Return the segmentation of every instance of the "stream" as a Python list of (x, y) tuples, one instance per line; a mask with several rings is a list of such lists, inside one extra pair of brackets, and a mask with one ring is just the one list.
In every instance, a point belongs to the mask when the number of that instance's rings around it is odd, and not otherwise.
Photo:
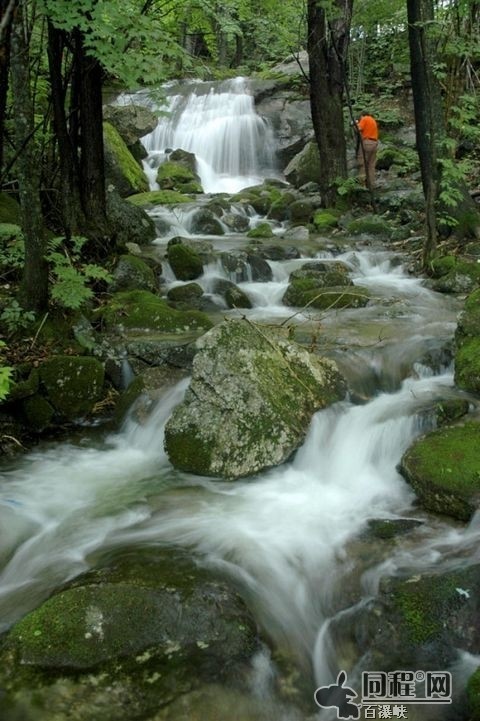
[[(85, 428), (68, 443), (44, 444), (21, 458), (2, 461), (0, 487), (0, 629), (5, 630), (68, 580), (95, 565), (96, 559), (118, 548), (175, 546), (193, 550), (203, 563), (235, 581), (269, 643), (293, 656), (313, 688), (335, 682), (340, 663), (329, 635), (329, 623), (347, 608), (375, 596), (381, 578), (405, 570), (412, 574), (447, 566), (454, 559), (473, 558), (480, 538), (480, 528), (474, 519), (468, 528), (428, 514), (416, 506), (414, 493), (395, 469), (401, 457), (416, 436), (434, 427), (433, 403), (466, 396), (454, 388), (450, 357), (445, 348), (452, 339), (461, 301), (429, 290), (420, 279), (409, 277), (399, 257), (379, 246), (337, 253), (319, 252), (322, 261), (341, 260), (349, 266), (353, 281), (369, 288), (375, 299), (364, 309), (301, 313), (280, 304), (291, 271), (306, 260), (271, 261), (272, 282), (240, 282), (254, 306), (240, 313), (257, 320), (291, 323), (295, 337), (335, 360), (350, 384), (348, 398), (313, 416), (307, 439), (289, 463), (235, 483), (196, 477), (173, 470), (163, 449), (163, 427), (188, 386), (188, 378), (166, 392), (143, 425), (129, 416), (119, 432), (107, 434)], [(255, 668), (252, 692), (276, 709), (272, 717), (280, 721), (313, 718), (312, 713), (279, 704), (270, 686), (275, 667), (267, 650)], [(392, 544), (371, 543), (371, 554), (365, 559), (365, 546), (356, 543), (372, 519), (399, 519), (422, 521), (415, 529)], [(210, 264), (198, 282), (207, 290), (215, 277), (228, 277), (218, 264)], [(209, 239), (219, 249), (241, 247), (239, 236)], [(410, 709), (408, 719), (442, 718), (437, 709), (432, 717), (422, 707), (418, 716)], [(255, 167), (230, 173), (235, 178), (257, 173)], [(472, 661), (466, 657), (460, 675), (472, 670)], [(241, 312), (224, 309), (222, 315), (230, 318)], [(314, 718), (336, 718), (327, 710)], [(167, 283), (178, 283), (166, 269)]]

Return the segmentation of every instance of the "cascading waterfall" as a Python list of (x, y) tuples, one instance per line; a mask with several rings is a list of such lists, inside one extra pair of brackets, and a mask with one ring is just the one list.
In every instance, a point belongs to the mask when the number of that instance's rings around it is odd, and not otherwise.
[[(0, 520), (3, 568), (0, 577), (0, 617), (5, 628), (38, 604), (58, 586), (87, 568), (94, 553), (124, 546), (174, 544), (195, 550), (205, 561), (236, 580), (264, 629), (280, 646), (287, 647), (318, 685), (334, 680), (338, 662), (328, 634), (329, 619), (341, 612), (338, 590), (349, 586), (356, 562), (345, 550), (371, 518), (394, 518), (412, 515), (413, 493), (395, 469), (401, 455), (418, 434), (432, 425), (428, 411), (434, 401), (454, 392), (451, 372), (435, 375), (411, 370), (420, 350), (414, 340), (409, 353), (417, 355), (410, 364), (410, 375), (391, 392), (377, 394), (360, 406), (346, 400), (314, 415), (307, 439), (293, 461), (255, 477), (230, 483), (192, 477), (173, 471), (162, 449), (163, 426), (188, 385), (186, 380), (169, 392), (142, 426), (131, 417), (121, 432), (108, 438), (103, 445), (89, 448), (68, 444), (27, 455), (15, 469), (7, 468), (0, 486)], [(435, 312), (445, 338), (451, 333), (452, 315), (436, 296), (383, 259), (368, 253), (343, 257), (381, 299), (389, 282), (402, 297), (402, 323), (408, 323), (410, 336), (418, 324), (418, 313), (429, 319)], [(379, 563), (373, 560), (358, 593), (375, 594), (379, 577), (402, 566), (423, 569), (439, 561), (446, 546), (458, 551), (479, 542), (480, 527), (474, 524), (463, 530), (438, 522), (420, 546), (393, 550)], [(393, 365), (403, 361), (378, 344), (370, 354), (372, 364), (385, 354)], [(259, 659), (263, 681), (269, 677), (268, 658)], [(356, 323), (363, 318), (370, 322), (371, 309), (356, 310)], [(274, 283), (286, 283), (286, 274), (277, 266)], [(350, 311), (334, 315), (338, 327)], [(429, 331), (436, 325), (427, 321)]]
[[(193, 86), (181, 86), (181, 91), (167, 96), (168, 106), (166, 116), (160, 117), (157, 128), (150, 134), (141, 139), (149, 155), (144, 164), (152, 189), (157, 187), (155, 180), (157, 169), (161, 162), (168, 158), (169, 152), (179, 148), (195, 154), (198, 172), (205, 193), (227, 192), (232, 194), (244, 187), (260, 184), (265, 178), (278, 176), (275, 160), (275, 140), (272, 128), (266, 121), (256, 114), (252, 95), (248, 92), (248, 84), (245, 78), (237, 78), (219, 83), (197, 83)], [(145, 102), (143, 94), (139, 101)]]

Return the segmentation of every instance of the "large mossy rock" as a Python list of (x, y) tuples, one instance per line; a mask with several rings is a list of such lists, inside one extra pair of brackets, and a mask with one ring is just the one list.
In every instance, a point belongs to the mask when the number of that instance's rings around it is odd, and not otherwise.
[(456, 346), (455, 361), (455, 383), (459, 388), (476, 393), (480, 393), (480, 290), (476, 290), (468, 296), (465, 302), (464, 309), (460, 315), (455, 335)]
[(284, 173), (287, 181), (298, 188), (309, 182), (317, 182), (321, 176), (321, 171), (320, 158), (316, 142), (312, 140), (306, 144), (304, 148), (292, 159), (285, 169)]
[(157, 191), (142, 192), (128, 197), (128, 202), (135, 206), (138, 206), (144, 208), (153, 208), (160, 205), (175, 205), (192, 202), (192, 199), (186, 195), (177, 191), (169, 190), (155, 190)]
[(158, 123), (158, 119), (157, 115), (145, 106), (130, 103), (127, 105), (110, 105), (105, 107), (103, 114), (104, 120), (114, 126), (128, 147), (134, 146), (139, 139), (153, 131), (156, 127)]
[(194, 359), (192, 381), (183, 401), (176, 409), (167, 423), (165, 434), (165, 447), (172, 464), (179, 469), (198, 474), (232, 479), (249, 475), (286, 461), (304, 440), (313, 413), (341, 398), (345, 392), (345, 383), (333, 362), (311, 355), (303, 348), (288, 341), (282, 332), (266, 326), (253, 324), (244, 319), (222, 322), (198, 341), (198, 351)]
[(480, 422), (470, 421), (461, 424), (440, 429), (418, 439), (406, 452), (401, 461), (400, 470), (417, 494), (423, 506), (429, 510), (454, 517), (467, 522), (480, 505)]
[(156, 179), (159, 186), (162, 190), (167, 189), (187, 193), (203, 193), (199, 175), (198, 175), (195, 155), (181, 149), (178, 149), (169, 154), (168, 159), (159, 166)]
[(153, 291), (158, 287), (158, 282), (152, 269), (146, 262), (134, 255), (121, 255), (113, 273), (113, 281), (109, 288), (109, 292), (116, 292), (130, 290), (144, 290)]
[(291, 273), (288, 286), (282, 300), (285, 304), (294, 307), (310, 307), (320, 309), (337, 308), (355, 308), (365, 306), (371, 298), (368, 289), (358, 286), (354, 286), (348, 275), (348, 269), (341, 263), (310, 262), (304, 265), (299, 269)]
[(195, 250), (180, 242), (169, 242), (167, 249), (167, 258), (169, 263), (176, 278), (180, 280), (194, 280), (201, 276), (203, 272), (203, 265), (201, 257), (197, 254)]
[(157, 234), (154, 221), (145, 211), (144, 209), (122, 199), (118, 193), (114, 188), (110, 187), (107, 191), (106, 195), (107, 201), (107, 213), (108, 219), (112, 227), (117, 247), (124, 249), (128, 243), (134, 243), (141, 246), (148, 244), (156, 238)]
[(103, 126), (106, 178), (107, 184), (113, 184), (122, 197), (145, 192), (149, 190), (147, 179), (142, 169), (129, 150), (123, 139), (115, 128), (109, 123), (105, 122)]
[(447, 293), (469, 293), (479, 287), (480, 283), (480, 264), (474, 261), (451, 255), (446, 256), (442, 256), (433, 260), (430, 265), (430, 269), (434, 279), (432, 286), (434, 290)]
[(233, 685), (258, 648), (255, 625), (240, 597), (222, 581), (210, 573), (200, 570), (189, 560), (175, 552), (142, 552), (120, 555), (110, 567), (91, 572), (76, 580), (73, 585), (52, 597), (16, 624), (10, 631), (1, 652), (0, 685), (2, 689), (2, 721), (68, 721), (128, 721), (148, 718), (183, 694), (212, 681)]
[(45, 361), (39, 368), (39, 386), (42, 393), (62, 420), (73, 421), (86, 416), (91, 412), (95, 404), (103, 396), (104, 370), (102, 363), (93, 357), (75, 356), (55, 356)]
[(208, 317), (200, 311), (180, 311), (169, 306), (165, 300), (147, 291), (126, 291), (116, 293), (109, 302), (99, 313), (107, 330), (117, 329), (121, 327), (128, 330), (145, 331), (157, 331), (165, 333), (183, 333), (193, 331), (201, 332), (211, 328), (212, 324)]
[[(480, 569), (477, 564), (469, 567), (442, 573), (431, 573), (402, 578), (393, 578), (381, 580), (379, 596), (366, 608), (354, 611), (351, 616), (344, 615), (341, 622), (334, 623), (331, 630), (340, 652), (356, 644), (358, 656), (363, 655), (362, 664), (366, 669), (379, 668), (387, 672), (398, 669), (431, 670), (447, 669), (458, 657), (458, 649), (477, 654), (480, 650), (480, 628), (478, 622), (478, 595), (480, 591)], [(366, 646), (368, 650), (364, 656)]]

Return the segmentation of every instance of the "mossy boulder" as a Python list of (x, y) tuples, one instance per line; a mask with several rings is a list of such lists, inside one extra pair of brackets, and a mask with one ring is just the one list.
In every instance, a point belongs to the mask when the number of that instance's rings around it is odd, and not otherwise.
[(113, 273), (113, 281), (109, 288), (109, 292), (116, 292), (128, 290), (144, 290), (153, 291), (158, 287), (158, 282), (152, 269), (147, 263), (137, 256), (131, 255), (121, 255)]
[(367, 533), (368, 535), (381, 540), (389, 540), (397, 538), (399, 536), (409, 533), (420, 526), (423, 522), (413, 519), (400, 518), (402, 519), (370, 519), (368, 522), (368, 528)]
[(250, 299), (246, 293), (242, 290), (233, 284), (228, 288), (226, 290), (224, 296), (227, 304), (229, 308), (244, 308), (248, 309), (253, 307)]
[[(156, 180), (162, 190), (172, 190), (181, 192), (202, 193), (203, 189), (201, 185), (199, 176), (189, 162), (172, 160), (170, 155), (170, 159), (165, 161), (159, 166)], [(193, 155), (193, 161), (195, 160)]]
[(467, 697), (468, 717), (469, 721), (480, 721), (480, 668), (478, 668), (470, 677), (467, 684)]
[(261, 222), (255, 227), (248, 231), (247, 236), (251, 238), (270, 238), (274, 236), (272, 228), (270, 224), (265, 222)]
[(169, 243), (167, 249), (167, 258), (169, 263), (176, 278), (180, 280), (194, 280), (203, 274), (203, 265), (201, 257), (191, 248), (180, 242)]
[(401, 176), (411, 173), (418, 168), (418, 157), (414, 150), (407, 148), (403, 148), (387, 146), (379, 149), (377, 156), (376, 166), (378, 170), (387, 170), (391, 169)]
[(168, 300), (174, 303), (194, 304), (197, 303), (203, 294), (203, 288), (197, 283), (191, 282), (181, 285), (175, 286), (169, 289), (167, 296)]
[(302, 199), (300, 200), (295, 200), (289, 207), (289, 214), (291, 222), (298, 225), (308, 223), (311, 221), (314, 210), (312, 203), (307, 200)]
[(24, 399), (22, 403), (22, 414), (26, 424), (30, 428), (35, 432), (40, 433), (49, 427), (55, 416), (55, 410), (49, 401), (39, 394), (35, 394)]
[[(333, 270), (315, 275), (309, 273), (306, 277), (293, 277), (283, 297), (283, 302), (287, 305), (295, 307), (311, 307), (325, 310), (331, 308), (354, 308), (366, 306), (370, 299), (370, 293), (367, 289), (360, 286), (354, 286), (349, 279)], [(340, 281), (341, 285), (331, 285), (335, 280)]]
[(465, 390), (476, 393), (480, 393), (480, 336), (466, 339), (456, 351), (455, 356), (455, 368), (454, 379), (457, 386)]
[(458, 319), (458, 323), (455, 335), (457, 344), (460, 345), (466, 338), (480, 336), (480, 289), (470, 294), (466, 299), (463, 310)]
[(53, 596), (10, 629), (1, 652), (2, 720), (9, 721), (20, 718), (30, 721), (90, 721), (94, 718), (104, 721), (130, 721), (134, 718), (149, 718), (177, 698), (206, 683), (234, 684), (237, 675), (245, 672), (247, 665), (259, 647), (254, 623), (240, 597), (212, 574), (199, 569), (180, 553), (157, 551), (150, 553), (144, 551), (117, 556), (110, 567), (97, 569), (79, 578), (68, 588)]
[(433, 289), (440, 292), (451, 293), (469, 293), (476, 289), (480, 284), (480, 264), (476, 262), (450, 255), (434, 259), (431, 263), (431, 271), (435, 279), (432, 285)]
[(217, 236), (224, 235), (225, 231), (223, 225), (212, 210), (208, 208), (201, 208), (195, 212), (191, 220), (190, 231), (192, 234), (203, 235), (212, 235)]
[(74, 421), (84, 417), (91, 412), (96, 402), (100, 400), (103, 394), (104, 374), (103, 365), (96, 358), (79, 356), (55, 356), (45, 361), (39, 368), (39, 384), (42, 393), (55, 410), (57, 416), (66, 421)]
[(165, 300), (147, 291), (128, 291), (115, 294), (106, 306), (98, 312), (107, 330), (121, 327), (128, 330), (145, 331), (158, 331), (164, 333), (202, 332), (211, 328), (212, 324), (208, 317), (200, 311), (180, 311), (170, 307)]
[(355, 219), (348, 224), (346, 229), (349, 234), (356, 236), (382, 236), (386, 238), (390, 237), (392, 229), (389, 223), (383, 219), (375, 216), (364, 216), (366, 217)]
[(105, 122), (103, 126), (106, 178), (107, 184), (113, 184), (116, 188), (119, 194), (123, 197), (138, 193), (147, 192), (149, 187), (146, 176), (139, 164), (132, 155), (124, 141), (116, 129), (110, 123)]
[(289, 163), (285, 169), (284, 173), (287, 181), (297, 188), (299, 188), (305, 184), (311, 182), (317, 182), (321, 175), (321, 170), (320, 157), (317, 145), (315, 141), (310, 141), (305, 146)]
[(166, 426), (165, 435), (165, 448), (173, 466), (196, 474), (233, 479), (249, 475), (287, 460), (304, 439), (313, 413), (342, 397), (345, 392), (345, 383), (333, 362), (311, 355), (303, 348), (287, 341), (285, 333), (267, 326), (254, 324), (244, 320), (230, 320), (218, 325), (197, 342), (198, 351), (194, 358), (192, 380), (184, 400), (174, 411)]
[(174, 205), (192, 202), (191, 198), (184, 194), (176, 191), (168, 190), (155, 190), (157, 191), (142, 192), (128, 197), (128, 202), (136, 206), (139, 206), (145, 208), (152, 208), (161, 205)]
[(114, 126), (128, 147), (134, 146), (139, 139), (153, 131), (158, 126), (158, 118), (156, 114), (146, 107), (138, 104), (130, 103), (126, 105), (109, 105), (104, 108), (103, 114), (104, 120)]
[(356, 641), (360, 644), (359, 653), (363, 653), (370, 640), (370, 649), (365, 660), (369, 668), (381, 668), (386, 671), (398, 669), (416, 669), (430, 670), (447, 669), (452, 662), (458, 659), (458, 648), (473, 653), (480, 652), (480, 630), (478, 624), (478, 594), (480, 590), (480, 569), (478, 565), (442, 573), (432, 573), (417, 575), (413, 577), (384, 579), (381, 583), (379, 595), (368, 610), (351, 619), (351, 627), (355, 626)]
[(338, 214), (329, 210), (319, 210), (314, 213), (313, 218), (313, 224), (317, 232), (324, 232), (337, 227), (338, 223)]
[(21, 225), (21, 211), (19, 203), (10, 195), (4, 192), (0, 192), (0, 223), (12, 224), (17, 226)]
[(431, 511), (451, 516), (463, 521), (469, 521), (473, 514), (478, 509), (480, 502), (480, 422), (469, 421), (453, 426), (442, 428), (417, 439), (404, 455), (401, 461), (400, 470), (415, 491), (424, 507)]
[(130, 203), (122, 199), (115, 189), (111, 187), (107, 190), (106, 196), (107, 202), (107, 213), (108, 219), (112, 227), (117, 248), (124, 249), (128, 243), (134, 243), (141, 246), (146, 245), (156, 238), (157, 234), (155, 224), (152, 218), (147, 214), (143, 208)]

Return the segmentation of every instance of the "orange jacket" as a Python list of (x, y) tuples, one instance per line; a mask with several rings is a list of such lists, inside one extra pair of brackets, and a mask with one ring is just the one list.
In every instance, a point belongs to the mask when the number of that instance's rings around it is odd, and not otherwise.
[(361, 134), (363, 140), (378, 140), (378, 126), (374, 118), (370, 115), (366, 115), (361, 117), (357, 124), (359, 130)]

